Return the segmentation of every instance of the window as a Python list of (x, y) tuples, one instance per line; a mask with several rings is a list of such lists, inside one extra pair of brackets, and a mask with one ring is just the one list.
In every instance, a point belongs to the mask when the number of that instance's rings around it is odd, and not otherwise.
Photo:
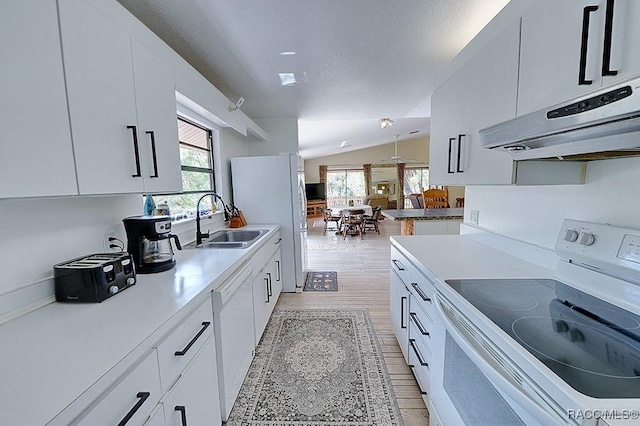
[[(183, 190), (182, 194), (168, 195), (154, 195), (155, 204), (166, 202), (170, 209), (173, 219), (182, 219), (195, 217), (196, 203), (203, 193), (215, 190), (213, 157), (212, 152), (212, 131), (178, 117), (178, 139), (180, 150)], [(209, 197), (202, 200), (200, 208), (202, 214), (209, 214), (212, 210), (212, 201)]]
[[(404, 182), (403, 187), (405, 196), (412, 194), (421, 194), (423, 189), (429, 188), (429, 169), (426, 167), (406, 167), (404, 175)], [(405, 200), (405, 208), (412, 208), (410, 199), (407, 197)]]
[(326, 191), (327, 191), (327, 206), (343, 204), (348, 204), (351, 200), (355, 204), (362, 204), (365, 196), (365, 183), (363, 170), (359, 169), (338, 169), (327, 171)]

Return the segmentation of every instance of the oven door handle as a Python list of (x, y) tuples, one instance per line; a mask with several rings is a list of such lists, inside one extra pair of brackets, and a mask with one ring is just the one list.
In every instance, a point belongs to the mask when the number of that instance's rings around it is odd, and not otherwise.
[[(515, 384), (515, 379), (489, 354), (485, 351), (481, 352), (454, 324), (445, 311), (446, 307), (441, 306), (449, 304), (436, 293), (436, 310), (446, 329), (463, 351), (483, 373), (496, 389), (503, 389), (500, 393), (504, 392), (532, 416), (545, 425), (567, 425), (566, 418), (559, 413), (560, 407), (554, 407), (541, 397), (542, 391), (527, 378), (521, 377), (523, 384), (528, 388), (526, 392)], [(507, 363), (512, 364), (505, 359)]]

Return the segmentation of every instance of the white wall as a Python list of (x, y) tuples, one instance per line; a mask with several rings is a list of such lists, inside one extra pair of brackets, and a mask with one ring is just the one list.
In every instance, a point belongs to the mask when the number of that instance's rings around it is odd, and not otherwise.
[(271, 118), (269, 119), (257, 119), (256, 123), (268, 134), (267, 141), (258, 140), (254, 138), (250, 138), (249, 149), (249, 156), (275, 155), (282, 153), (292, 153), (296, 154), (299, 152), (298, 145), (298, 122), (297, 118)]
[(640, 210), (640, 159), (636, 158), (622, 159), (590, 162), (587, 169), (587, 177), (585, 185), (519, 187), (515, 186), (466, 186), (465, 205), (465, 222), (469, 222), (470, 210), (475, 209), (479, 210), (479, 227), (506, 236), (547, 248), (552, 249), (564, 218), (609, 223), (615, 225), (640, 229), (640, 220), (638, 214)]

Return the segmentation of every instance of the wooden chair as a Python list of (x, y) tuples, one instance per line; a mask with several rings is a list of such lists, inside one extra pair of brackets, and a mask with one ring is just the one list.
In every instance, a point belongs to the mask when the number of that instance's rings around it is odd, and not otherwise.
[(456, 199), (456, 207), (459, 208), (463, 208), (464, 206), (464, 197), (459, 197), (457, 198)]
[(329, 223), (331, 222), (335, 222), (336, 226), (336, 231), (340, 232), (341, 228), (341, 216), (334, 216), (331, 209), (329, 208), (321, 208), (321, 209), (323, 216), (324, 224), (323, 235), (326, 235), (326, 231), (327, 231)]
[(341, 212), (342, 214), (341, 223), (342, 227), (343, 239), (346, 239), (347, 234), (354, 235), (358, 233), (362, 240), (363, 238), (364, 209), (345, 209)]
[(373, 211), (371, 216), (365, 215), (363, 223), (363, 231), (365, 234), (367, 229), (371, 229), (375, 230), (380, 235), (379, 225), (379, 221), (381, 213), (382, 208), (381, 204), (376, 206), (371, 210)]
[(447, 193), (445, 190), (435, 189), (428, 189), (423, 192), (423, 201), (425, 209), (436, 208), (449, 208)]

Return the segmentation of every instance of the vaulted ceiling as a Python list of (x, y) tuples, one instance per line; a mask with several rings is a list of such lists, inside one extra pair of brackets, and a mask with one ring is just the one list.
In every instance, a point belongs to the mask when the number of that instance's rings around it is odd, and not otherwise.
[[(508, 0), (128, 0), (118, 0), (234, 102), (242, 96), (246, 101), (241, 108), (250, 118), (295, 117), (299, 119), (299, 146), (302, 157), (313, 158), (393, 142), (397, 134), (400, 141), (429, 134), (430, 96), (446, 64), (504, 7)], [(378, 119), (389, 116), (394, 122), (393, 126), (381, 130)]]

